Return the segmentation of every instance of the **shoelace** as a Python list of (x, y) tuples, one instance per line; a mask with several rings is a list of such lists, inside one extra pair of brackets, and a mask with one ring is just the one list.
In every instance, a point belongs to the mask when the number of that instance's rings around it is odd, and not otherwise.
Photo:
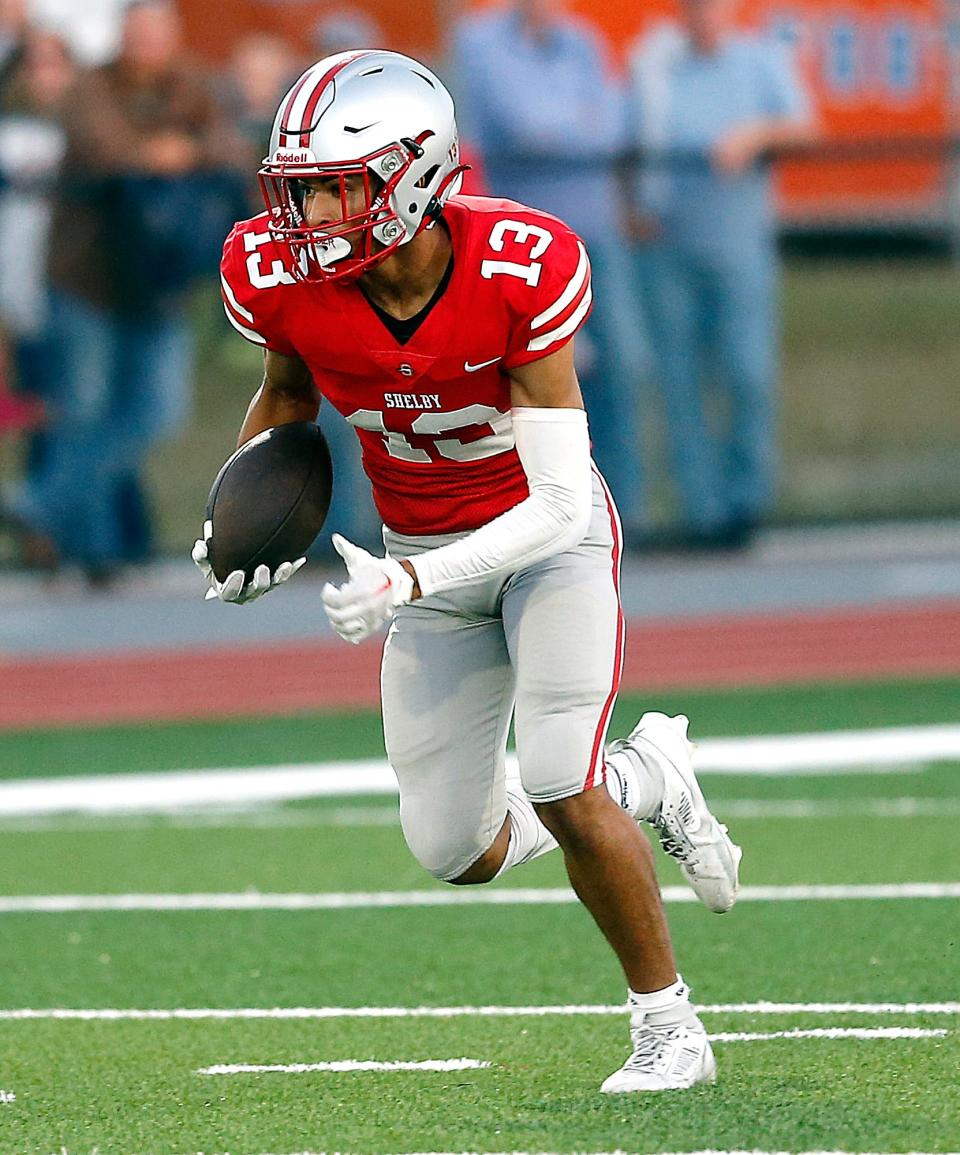
[(664, 832), (660, 834), (659, 839), (662, 848), (667, 855), (683, 863), (688, 866), (693, 866), (698, 863), (698, 859), (696, 855), (690, 854), (687, 846), (674, 841), (670, 835)]
[(681, 841), (668, 827), (664, 818), (661, 816), (654, 820), (653, 825), (657, 832), (661, 846), (666, 854), (689, 866), (696, 866), (699, 860), (689, 840)]
[(673, 1027), (665, 1029), (654, 1030), (649, 1028), (636, 1031), (633, 1035), (634, 1051), (625, 1065), (626, 1069), (652, 1073), (656, 1073), (665, 1052), (678, 1036), (682, 1028)]

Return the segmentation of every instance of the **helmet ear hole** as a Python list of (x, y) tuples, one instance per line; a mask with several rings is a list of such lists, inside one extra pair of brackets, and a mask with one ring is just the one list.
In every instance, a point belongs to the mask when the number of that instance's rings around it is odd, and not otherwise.
[(426, 189), (431, 185), (439, 170), (439, 165), (433, 165), (418, 179), (415, 185), (416, 188)]

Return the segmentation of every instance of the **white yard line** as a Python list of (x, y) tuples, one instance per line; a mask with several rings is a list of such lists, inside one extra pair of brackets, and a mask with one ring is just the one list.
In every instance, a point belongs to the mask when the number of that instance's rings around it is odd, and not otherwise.
[(352, 1060), (306, 1063), (280, 1064), (220, 1064), (198, 1069), (195, 1073), (201, 1075), (230, 1075), (252, 1073), (277, 1073), (296, 1074), (314, 1072), (424, 1071), (445, 1072), (488, 1068), (492, 1065), (488, 1062), (464, 1058), (459, 1059), (412, 1061), (364, 1061)]
[(336, 807), (275, 805), (268, 803), (229, 807), (203, 807), (139, 813), (55, 813), (0, 817), (0, 833), (111, 832), (123, 830), (239, 828), (315, 828), (328, 827), (361, 828), (399, 826), (399, 808), (397, 803), (383, 806), (358, 804)]
[[(0, 816), (73, 812), (166, 812), (187, 807), (272, 802), (306, 798), (397, 793), (396, 779), (384, 760), (375, 760), (259, 767), (15, 780), (0, 782)], [(698, 743), (696, 757), (697, 769), (703, 773), (770, 776), (831, 773), (909, 773), (936, 761), (960, 760), (960, 726), (941, 725), (758, 737), (705, 739)], [(507, 765), (516, 771), (516, 758), (511, 753)]]
[(851, 1014), (878, 1015), (922, 1015), (929, 1014), (960, 1015), (960, 1001), (891, 1003), (887, 1002), (868, 1003), (830, 1002), (805, 1003), (799, 1002), (773, 1002), (761, 1001), (752, 1003), (697, 1004), (698, 1012), (710, 1014), (779, 1015), (784, 1014)]
[[(0, 833), (109, 832), (121, 830), (215, 828), (352, 828), (395, 827), (399, 825), (398, 805), (381, 806), (360, 804), (333, 808), (310, 806), (258, 806), (238, 809), (213, 807), (149, 813), (32, 814), (0, 818)], [(725, 819), (785, 819), (808, 820), (867, 817), (892, 818), (960, 817), (960, 798), (899, 796), (890, 798), (810, 799), (716, 799), (713, 809)]]
[[(396, 1072), (419, 1071), (443, 1072), (490, 1068), (490, 1062), (465, 1058), (445, 1060), (398, 1061), (348, 1060), (282, 1064), (217, 1064), (198, 1069), (195, 1074), (206, 1076), (276, 1073), (281, 1074), (298, 1074), (318, 1072)], [(731, 1043), (738, 1042), (757, 1042), (777, 1040), (840, 1039), (872, 1040), (879, 1039), (911, 1039), (943, 1037), (949, 1033), (946, 1029), (928, 1029), (897, 1027), (883, 1028), (841, 1028), (799, 1029), (769, 1032), (726, 1032), (709, 1034), (708, 1038), (713, 1042)]]
[[(748, 1152), (721, 1152), (721, 1150), (699, 1150), (699, 1152), (661, 1152), (660, 1155), (891, 1155), (891, 1153), (877, 1152), (763, 1152), (754, 1148)], [(416, 1155), (559, 1155), (555, 1152), (498, 1152), (494, 1153), (474, 1152), (420, 1152)], [(616, 1152), (601, 1152), (594, 1155), (631, 1155), (623, 1150), (616, 1150)], [(292, 1155), (330, 1155), (326, 1152), (293, 1152)], [(895, 1155), (932, 1155), (932, 1153), (916, 1152), (899, 1152)], [(960, 1155), (960, 1152), (944, 1152), (939, 1155)]]
[[(40, 1008), (0, 1009), (0, 1021), (66, 1020), (89, 1021), (195, 1021), (218, 1020), (302, 1020), (431, 1018), (591, 1016), (619, 1016), (628, 1013), (625, 1004), (573, 1004), (569, 1005), (515, 1006), (328, 1007), (222, 1008)], [(849, 1014), (875, 1016), (960, 1015), (960, 1002), (894, 1003), (782, 1003), (761, 1001), (749, 1003), (697, 1004), (698, 1013), (706, 1015), (746, 1015)]]
[(723, 1032), (709, 1035), (710, 1040), (716, 1042), (749, 1042), (785, 1039), (914, 1039), (946, 1036), (949, 1032), (943, 1028), (930, 1029), (899, 1027), (865, 1028), (834, 1028), (797, 1029), (769, 1032)]
[[(221, 892), (213, 893), (84, 895), (80, 894), (7, 896), (0, 898), (0, 913), (39, 913), (250, 910), (337, 910), (490, 905), (560, 905), (577, 903), (577, 898), (569, 888), (506, 888), (472, 891), (462, 888), (443, 890), (360, 892), (299, 893)], [(796, 885), (743, 887), (737, 901), (741, 902), (830, 901), (944, 899), (960, 897), (960, 882), (844, 885)], [(667, 886), (662, 892), (665, 903), (692, 903), (698, 901), (690, 888)]]
[(711, 808), (725, 819), (763, 819), (770, 818), (807, 819), (877, 817), (881, 818), (950, 817), (960, 816), (960, 798), (916, 797), (894, 797), (890, 798), (866, 798), (826, 800), (814, 799), (774, 800), (760, 799), (716, 799)]

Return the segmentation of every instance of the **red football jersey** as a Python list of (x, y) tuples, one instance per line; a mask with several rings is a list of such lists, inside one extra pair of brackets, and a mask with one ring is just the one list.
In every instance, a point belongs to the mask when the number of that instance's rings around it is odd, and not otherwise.
[(591, 309), (590, 267), (583, 242), (557, 218), (511, 201), (461, 196), (452, 198), (443, 210), (453, 249), (453, 272), (446, 290), (406, 345), (397, 342), (355, 283), (306, 284), (293, 280), (269, 234), (266, 213), (236, 225), (225, 244), (221, 271), (225, 310), (231, 323), (252, 343), (305, 361), (321, 393), (356, 428), (378, 511), (387, 527), (410, 536), (474, 530), (527, 497), (528, 485), (514, 447), (508, 371), (554, 352), (573, 336)]

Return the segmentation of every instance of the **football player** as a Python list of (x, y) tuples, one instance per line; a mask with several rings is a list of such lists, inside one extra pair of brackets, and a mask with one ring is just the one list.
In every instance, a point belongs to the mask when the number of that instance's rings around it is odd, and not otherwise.
[[(439, 80), (419, 62), (390, 51), (356, 51), (330, 56), (306, 70), (281, 102), (260, 176), (267, 211), (236, 226), (224, 245), (222, 284), (226, 314), (239, 333), (265, 350), (265, 374), (241, 426), (240, 444), (273, 425), (316, 420), (323, 397), (355, 427), (383, 526), (386, 556), (378, 557), (334, 534), (347, 580), (323, 588), (324, 610), (341, 638), (356, 644), (388, 626), (382, 661), (382, 708), (387, 754), (399, 781), (403, 832), (413, 854), (433, 876), (454, 884), (483, 883), (560, 845), (572, 885), (615, 951), (628, 981), (633, 1053), (600, 1089), (608, 1093), (684, 1088), (716, 1078), (712, 1049), (675, 964), (649, 846), (636, 821), (650, 822), (706, 906), (726, 912), (737, 898), (739, 851), (708, 809), (693, 772), (686, 718), (647, 713), (628, 737), (605, 747), (607, 726), (620, 679), (624, 629), (619, 593), (621, 538), (615, 503), (591, 460), (587, 421), (574, 368), (573, 337), (591, 309), (590, 264), (583, 243), (561, 220), (516, 202), (457, 195), (461, 174), (453, 102)], [(303, 559), (218, 581), (209, 569), (209, 537), (196, 542), (194, 557), (221, 599), (248, 602), (289, 578)], [(515, 725), (520, 781), (505, 776), (505, 751), (511, 717)]]

